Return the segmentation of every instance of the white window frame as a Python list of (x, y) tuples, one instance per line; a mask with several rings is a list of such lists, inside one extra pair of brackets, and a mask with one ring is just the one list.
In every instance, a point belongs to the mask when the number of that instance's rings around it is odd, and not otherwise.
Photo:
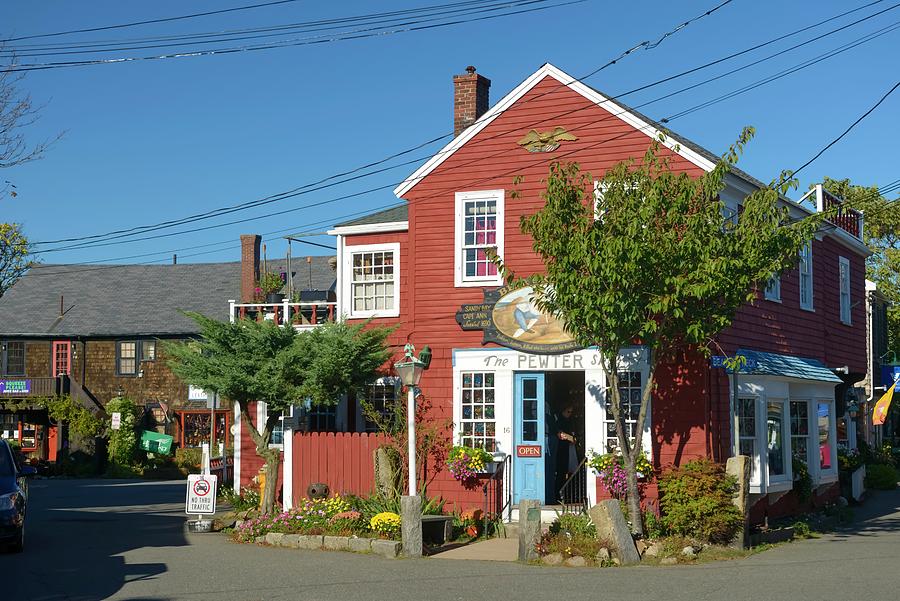
[[(344, 247), (342, 279), (343, 296), (346, 300), (347, 313), (350, 318), (395, 317), (400, 316), (400, 242), (389, 243), (362, 245), (348, 245)], [(394, 280), (393, 309), (361, 310), (354, 310), (353, 285), (353, 257), (357, 254), (372, 252), (392, 252), (394, 259)]]
[[(640, 372), (641, 394), (649, 376), (649, 367), (645, 350), (641, 348), (621, 349), (619, 356), (618, 372)], [(589, 449), (603, 454), (608, 452), (610, 439), (607, 434), (607, 423), (613, 420), (612, 414), (607, 415), (606, 406), (606, 399), (609, 394), (608, 383), (604, 374), (603, 381), (603, 390), (598, 408), (601, 415), (600, 424), (601, 422), (600, 435), (601, 443), (598, 449), (589, 447)], [(652, 393), (646, 409), (645, 422), (641, 428), (642, 444), (642, 451), (652, 463), (653, 459), (652, 432), (652, 414), (653, 396)], [(586, 413), (585, 424), (590, 423)], [(630, 421), (626, 419), (626, 425)]]
[(764, 298), (769, 301), (781, 303), (782, 302), (781, 295), (781, 277), (779, 273), (775, 273), (767, 280), (764, 291)]
[[(488, 439), (493, 439), (493, 445), (489, 452), (495, 452), (500, 448), (497, 413), (498, 397), (498, 380), (496, 371), (489, 369), (467, 369), (459, 371), (458, 380), (455, 384), (460, 390), (459, 414), (455, 435), (454, 444), (468, 444), (468, 441), (464, 441), (464, 425), (469, 423), (473, 424), (473, 433), (469, 436), (475, 440), (480, 437), (474, 433), (475, 424), (484, 424), (485, 433), (479, 438), (485, 439), (485, 445)], [(486, 391), (490, 389), (493, 393), (493, 417), (488, 418), (483, 415), (479, 418), (474, 416), (474, 410), (477, 405), (474, 400), (475, 391)], [(472, 417), (463, 417), (463, 411), (465, 404), (463, 400), (464, 392), (470, 390), (474, 399), (470, 402), (473, 412)], [(482, 378), (481, 388), (474, 385), (475, 374), (480, 374)], [(488, 423), (493, 424), (494, 434), (489, 437), (486, 432)], [(466, 375), (470, 376), (471, 382), (468, 388), (463, 383)], [(488, 387), (485, 380), (489, 374), (493, 380), (493, 385)], [(487, 402), (483, 399), (480, 404), (484, 406)]]
[[(766, 451), (766, 492), (775, 492), (791, 490), (793, 483), (791, 443), (789, 405), (788, 399), (784, 398), (766, 397), (762, 404), (762, 408), (765, 418), (765, 431), (759, 434), (763, 435), (764, 447)], [(784, 473), (780, 475), (772, 475), (769, 470), (768, 457), (768, 413), (768, 404), (776, 404), (781, 406), (781, 428), (782, 460), (784, 467)]]
[(739, 410), (737, 406), (734, 407), (732, 421), (734, 425), (735, 455), (740, 454), (740, 440), (747, 439), (753, 440), (754, 444), (754, 453), (750, 456), (751, 468), (749, 485), (757, 490), (752, 492), (759, 492), (763, 487), (763, 481), (762, 477), (763, 469), (761, 444), (760, 412), (759, 408), (761, 404), (759, 395), (751, 393), (738, 393), (738, 402), (745, 400), (752, 402), (752, 414), (754, 421), (754, 432), (752, 436), (741, 436), (738, 422)]
[[(377, 386), (394, 387), (395, 402), (404, 402), (406, 398), (401, 396), (402, 383), (399, 377), (393, 376), (386, 376), (375, 379), (366, 388), (366, 393), (369, 394), (371, 386)], [(362, 432), (377, 432), (377, 430), (370, 430), (368, 427), (368, 421), (362, 407), (362, 403), (358, 401), (356, 404), (356, 417), (357, 431)], [(365, 400), (371, 401), (371, 397)]]
[[(800, 251), (799, 256), (798, 274), (799, 284), (799, 298), (801, 310), (814, 311), (814, 294), (813, 265), (812, 242), (808, 242)], [(808, 288), (808, 300), (805, 300), (804, 288)]]
[(498, 270), (497, 275), (483, 276), (465, 276), (465, 262), (463, 258), (465, 217), (464, 210), (466, 202), (478, 200), (495, 200), (497, 209), (496, 220), (495, 248), (498, 256), (502, 259), (504, 255), (505, 190), (487, 190), (481, 191), (456, 192), (455, 197), (455, 233), (454, 256), (454, 281), (455, 287), (480, 287), (502, 284), (502, 277)]
[(806, 456), (801, 458), (807, 465), (808, 469), (812, 475), (816, 469), (815, 461), (811, 461), (810, 457), (817, 458), (813, 454), (815, 440), (813, 436), (815, 425), (815, 421), (813, 418), (813, 412), (810, 399), (802, 398), (790, 398), (788, 402), (789, 418), (792, 423), (793, 417), (791, 410), (793, 404), (803, 404), (806, 408), (807, 433), (804, 435), (795, 435), (791, 432), (789, 426), (791, 452), (793, 458), (793, 439), (806, 438)]
[(851, 290), (850, 281), (851, 277), (850, 266), (850, 262), (848, 258), (841, 256), (839, 258), (839, 287), (840, 309), (840, 319), (843, 324), (851, 325)]

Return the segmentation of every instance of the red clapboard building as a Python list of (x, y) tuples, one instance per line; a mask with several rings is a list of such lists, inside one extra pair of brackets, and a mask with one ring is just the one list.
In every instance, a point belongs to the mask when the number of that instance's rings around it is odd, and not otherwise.
[[(331, 233), (337, 237), (336, 316), (399, 326), (391, 341), (399, 348), (407, 342), (430, 347), (434, 357), (419, 386), (439, 417), (453, 422), (453, 442), (483, 446), (494, 453), (504, 477), (490, 480), (491, 500), (514, 517), (518, 499), (536, 498), (551, 506), (563, 501), (592, 503), (605, 494), (583, 459), (613, 449), (616, 443), (604, 393), (605, 381), (595, 350), (576, 348), (558, 323), (531, 304), (530, 289), (507, 289), (484, 252), (492, 246), (518, 276), (540, 271), (544, 267), (519, 227), (520, 217), (540, 210), (543, 182), (553, 161), (574, 161), (597, 179), (621, 160), (641, 157), (663, 127), (546, 63), (490, 108), (488, 98), (490, 81), (471, 68), (453, 78), (455, 138), (396, 188), (400, 206), (336, 226)], [(772, 280), (717, 339), (724, 353), (748, 356), (748, 367), (736, 379), (701, 355), (687, 355), (661, 367), (648, 421), (640, 428), (631, 420), (631, 431), (643, 436), (649, 457), (657, 470), (703, 456), (720, 461), (739, 453), (752, 459), (751, 489), (754, 519), (785, 514), (798, 508), (793, 488), (792, 455), (806, 459), (813, 479), (815, 504), (838, 495), (837, 447), (855, 445), (855, 426), (846, 409), (866, 371), (863, 216), (848, 210), (832, 224), (827, 224), (798, 258), (798, 268)], [(300, 429), (285, 437), (284, 505), (301, 496), (311, 481), (324, 481), (337, 493), (371, 485), (371, 478), (350, 483), (351, 462), (371, 473), (370, 449), (310, 468), (292, 448), (300, 444), (309, 455), (310, 428), (291, 420)], [(696, 176), (712, 169), (718, 156), (668, 131), (662, 149), (674, 169)], [(462, 506), (480, 506), (486, 501), (482, 485), (464, 487), (445, 470), (432, 480), (427, 492)], [(646, 350), (638, 347), (623, 349), (623, 398), (636, 400), (647, 376)], [(371, 428), (352, 399), (335, 409), (342, 431), (321, 443), (334, 446), (338, 436), (348, 437), (348, 445)], [(721, 196), (735, 215), (744, 198), (762, 183), (738, 169), (729, 174)], [(800, 202), (782, 200), (796, 218), (840, 201), (818, 186)], [(373, 383), (372, 396), (386, 403), (398, 393), (390, 378)], [(575, 445), (559, 444), (560, 431), (574, 434)], [(652, 484), (645, 489), (649, 500), (657, 495)], [(252, 476), (248, 466), (239, 481)]]

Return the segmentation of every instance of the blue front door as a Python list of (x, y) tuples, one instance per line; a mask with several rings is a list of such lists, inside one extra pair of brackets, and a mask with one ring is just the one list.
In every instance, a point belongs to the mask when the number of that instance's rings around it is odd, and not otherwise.
[(514, 475), (514, 502), (518, 503), (522, 499), (539, 499), (543, 504), (545, 489), (544, 463), (545, 447), (544, 373), (515, 373), (515, 407), (514, 418), (515, 422)]

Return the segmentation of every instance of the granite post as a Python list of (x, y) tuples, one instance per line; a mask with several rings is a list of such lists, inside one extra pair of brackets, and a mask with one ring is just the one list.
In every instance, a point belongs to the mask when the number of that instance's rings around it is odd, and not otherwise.
[(739, 549), (746, 549), (748, 545), (749, 521), (749, 491), (750, 469), (750, 457), (742, 455), (738, 455), (726, 459), (726, 473), (736, 478), (737, 482), (737, 488), (733, 496), (733, 503), (740, 511), (743, 517), (743, 525), (742, 529), (731, 542), (731, 547)]
[(401, 521), (402, 551), (404, 556), (409, 557), (421, 557), (423, 553), (422, 522), (422, 498), (418, 495), (414, 496), (401, 496)]
[(538, 555), (535, 545), (539, 540), (541, 533), (541, 508), (542, 504), (539, 500), (531, 499), (524, 499), (519, 502), (519, 525), (518, 558), (521, 561), (526, 561), (538, 559)]

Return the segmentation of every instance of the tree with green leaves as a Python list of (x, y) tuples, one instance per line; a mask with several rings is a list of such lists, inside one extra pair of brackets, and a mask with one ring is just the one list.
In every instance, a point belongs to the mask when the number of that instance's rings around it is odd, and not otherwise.
[(20, 225), (13, 223), (0, 223), (0, 297), (32, 266), (32, 262), (29, 258), (29, 245), (26, 237), (22, 234)]
[(825, 189), (842, 198), (854, 208), (864, 213), (864, 241), (872, 252), (866, 263), (866, 277), (875, 283), (891, 304), (888, 309), (888, 349), (900, 356), (900, 197), (893, 199), (886, 198), (876, 186), (853, 185), (849, 179), (834, 179), (826, 176), (823, 183)]
[[(282, 414), (297, 404), (336, 405), (342, 395), (364, 390), (391, 355), (384, 342), (392, 329), (361, 324), (330, 323), (302, 332), (267, 321), (239, 320), (233, 323), (218, 321), (196, 313), (186, 313), (200, 325), (201, 338), (193, 341), (166, 343), (172, 371), (185, 382), (218, 394), (238, 404), (244, 428), (256, 446), (257, 455), (264, 459), (268, 476), (263, 496), (263, 511), (268, 514), (275, 510), (276, 478), (281, 452), (268, 448), (273, 432)], [(269, 410), (264, 424), (253, 424), (249, 407), (255, 402), (264, 402)]]
[[(635, 532), (643, 534), (636, 463), (643, 452), (642, 433), (659, 364), (672, 360), (685, 347), (707, 352), (717, 334), (731, 323), (738, 307), (754, 299), (756, 287), (773, 273), (796, 267), (799, 248), (812, 237), (822, 218), (820, 214), (794, 222), (779, 204), (780, 191), (768, 186), (747, 196), (739, 216), (730, 214), (719, 194), (724, 187), (724, 178), (754, 133), (749, 127), (713, 170), (696, 178), (673, 171), (655, 139), (641, 161), (623, 161), (605, 173), (595, 199), (593, 177), (580, 171), (577, 164), (552, 164), (546, 186), (543, 209), (521, 219), (521, 230), (533, 239), (533, 247), (545, 264), (546, 272), (519, 279), (495, 258), (508, 282), (532, 285), (540, 308), (563, 319), (571, 336), (583, 347), (597, 346), (627, 481), (627, 501)], [(630, 438), (619, 392), (620, 349), (638, 344), (644, 346), (650, 371), (642, 392), (635, 438)]]

